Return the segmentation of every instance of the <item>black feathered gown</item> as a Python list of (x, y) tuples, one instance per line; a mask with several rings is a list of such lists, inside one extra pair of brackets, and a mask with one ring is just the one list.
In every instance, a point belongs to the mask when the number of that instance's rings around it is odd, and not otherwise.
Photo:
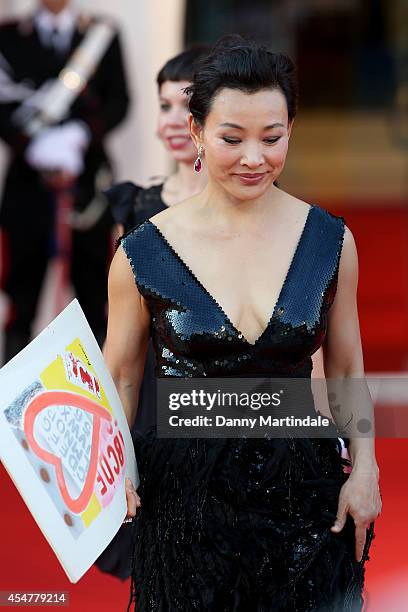
[[(340, 488), (347, 478), (338, 438), (299, 439), (171, 439), (157, 438), (154, 425), (135, 442), (141, 482), (138, 490), (143, 503), (135, 519), (132, 594), (138, 612), (237, 611), (275, 612), (336, 611), (362, 610), (363, 598), (364, 568), (373, 535), (373, 523), (367, 533), (367, 540), (362, 562), (355, 561), (354, 524), (350, 516), (339, 535), (329, 531), (335, 519)], [(122, 245), (134, 271), (135, 281), (151, 312), (152, 338), (157, 360), (156, 375), (163, 377), (310, 377), (312, 366), (311, 356), (322, 343), (326, 332), (328, 311), (334, 299), (344, 231), (344, 220), (316, 206), (311, 207), (286, 278), (266, 329), (254, 344), (248, 342), (151, 221), (144, 221), (122, 239)]]

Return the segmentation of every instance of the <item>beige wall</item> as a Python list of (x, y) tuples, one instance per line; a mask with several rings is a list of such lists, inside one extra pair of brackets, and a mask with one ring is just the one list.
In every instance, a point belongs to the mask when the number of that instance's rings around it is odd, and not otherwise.
[[(129, 76), (134, 100), (133, 108), (127, 124), (123, 126), (112, 140), (112, 146), (117, 160), (120, 178), (131, 178), (137, 182), (145, 183), (152, 175), (165, 174), (169, 169), (167, 156), (155, 135), (158, 105), (155, 78), (159, 69), (167, 59), (181, 50), (183, 33), (182, 29), (184, 9), (184, 0), (121, 0), (115, 8), (110, 7), (109, 12), (121, 22)], [(82, 3), (87, 9), (103, 13), (107, 5), (106, 1), (96, 0), (87, 0)]]

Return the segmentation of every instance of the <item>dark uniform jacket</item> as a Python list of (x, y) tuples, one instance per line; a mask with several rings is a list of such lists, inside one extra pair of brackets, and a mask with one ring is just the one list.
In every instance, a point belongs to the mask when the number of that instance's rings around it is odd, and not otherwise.
[[(61, 57), (53, 48), (43, 46), (32, 18), (7, 23), (0, 26), (0, 77), (0, 125), (0, 138), (9, 145), (11, 154), (10, 163), (6, 176), (0, 213), (0, 225), (6, 227), (20, 222), (24, 219), (37, 227), (46, 226), (49, 209), (41, 178), (24, 160), (24, 152), (29, 140), (22, 129), (13, 119), (13, 114), (22, 102), (13, 101), (13, 86), (27, 85), (36, 89), (52, 78), (56, 78), (67, 62), (70, 55), (81, 41), (87, 29), (96, 19), (80, 17), (73, 35), (70, 49)], [(75, 207), (79, 210), (83, 210), (93, 197), (97, 172), (106, 160), (103, 142), (105, 135), (122, 121), (127, 111), (129, 100), (119, 40), (116, 35), (85, 88), (72, 105), (69, 115), (64, 121), (75, 119), (83, 121), (89, 128), (92, 139), (85, 158), (85, 169), (77, 184)]]

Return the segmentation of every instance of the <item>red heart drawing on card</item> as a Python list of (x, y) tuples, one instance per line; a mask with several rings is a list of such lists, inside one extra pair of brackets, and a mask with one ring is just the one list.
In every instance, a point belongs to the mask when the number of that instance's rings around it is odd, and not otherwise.
[[(101, 419), (112, 421), (111, 413), (105, 408), (90, 399), (75, 393), (63, 391), (47, 391), (36, 396), (29, 404), (26, 409), (24, 419), (24, 429), (27, 440), (34, 452), (42, 459), (55, 467), (58, 485), (65, 504), (73, 513), (81, 513), (87, 506), (91, 497), (96, 476), (98, 460)], [(35, 419), (42, 410), (49, 407), (63, 405), (81, 409), (93, 414), (93, 424), (91, 448), (89, 467), (83, 488), (79, 496), (75, 499), (71, 497), (66, 484), (60, 457), (42, 448), (35, 439), (34, 434)]]

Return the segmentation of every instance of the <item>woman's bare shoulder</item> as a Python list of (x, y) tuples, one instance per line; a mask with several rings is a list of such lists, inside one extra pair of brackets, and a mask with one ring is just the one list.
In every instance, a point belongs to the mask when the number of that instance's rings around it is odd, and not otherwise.
[(175, 204), (156, 214), (148, 219), (162, 231), (166, 234), (166, 230), (172, 230), (181, 229), (186, 226), (193, 210), (194, 210), (194, 206), (197, 196), (194, 196), (179, 203)]
[(282, 198), (286, 205), (292, 207), (295, 212), (299, 212), (301, 214), (308, 211), (311, 205), (311, 204), (292, 195), (282, 191)]
[(123, 245), (119, 245), (113, 257), (110, 265), (108, 281), (108, 285), (119, 291), (123, 291), (125, 289), (132, 289), (132, 292), (135, 284), (131, 265)]
[(358, 256), (357, 249), (354, 237), (351, 231), (347, 225), (345, 225), (344, 232), (343, 246), (342, 250), (341, 259), (341, 264), (345, 267), (352, 272), (358, 269)]

